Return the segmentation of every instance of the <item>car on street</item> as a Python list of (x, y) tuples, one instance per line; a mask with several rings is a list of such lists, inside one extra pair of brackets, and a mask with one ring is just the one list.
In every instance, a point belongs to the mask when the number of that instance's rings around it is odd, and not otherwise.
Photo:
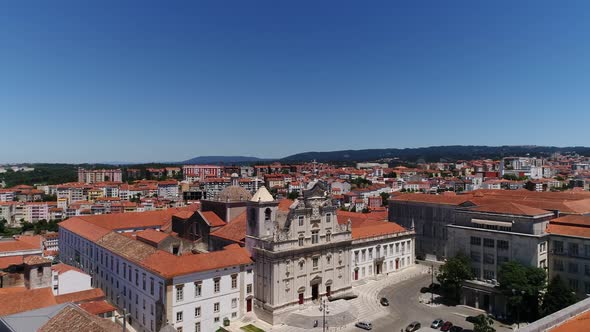
[(432, 323), (430, 327), (434, 329), (438, 329), (443, 325), (444, 321), (441, 319), (435, 319)]
[(355, 324), (356, 327), (366, 330), (372, 330), (372, 324), (369, 322), (364, 321), (360, 321)]
[(389, 302), (387, 298), (383, 297), (380, 300), (380, 304), (383, 306), (389, 306)]
[(463, 328), (458, 326), (452, 326), (449, 331), (452, 332), (462, 332), (463, 330)]
[(444, 332), (449, 331), (453, 325), (452, 322), (448, 321), (446, 321), (442, 326), (440, 330)]
[(418, 322), (416, 321), (411, 323), (407, 326), (405, 331), (408, 332), (413, 332), (419, 330), (421, 328), (421, 324)]

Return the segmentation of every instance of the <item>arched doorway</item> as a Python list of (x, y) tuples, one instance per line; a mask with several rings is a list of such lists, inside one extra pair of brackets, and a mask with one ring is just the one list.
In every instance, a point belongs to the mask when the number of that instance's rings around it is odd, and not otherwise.
[(319, 299), (319, 288), (321, 284), (322, 280), (323, 279), (319, 276), (317, 276), (311, 280), (310, 285), (312, 290), (311, 294), (312, 298), (312, 301), (315, 301)]

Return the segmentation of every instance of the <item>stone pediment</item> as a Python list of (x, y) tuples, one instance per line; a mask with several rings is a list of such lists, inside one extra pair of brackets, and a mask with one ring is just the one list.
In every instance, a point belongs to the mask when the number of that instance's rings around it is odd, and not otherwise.
[(307, 190), (304, 191), (304, 197), (305, 199), (316, 198), (325, 198), (327, 190), (321, 182), (316, 182), (311, 189)]

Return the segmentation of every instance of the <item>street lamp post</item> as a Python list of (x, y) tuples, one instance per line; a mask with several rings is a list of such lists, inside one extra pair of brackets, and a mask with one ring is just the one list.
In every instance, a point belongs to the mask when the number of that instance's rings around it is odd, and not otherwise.
[[(123, 332), (126, 332), (126, 318), (131, 314), (127, 313), (127, 309), (125, 306), (123, 309), (123, 315), (118, 317), (122, 317), (123, 321), (122, 328), (123, 328)], [(119, 304), (119, 300), (120, 296), (118, 294), (117, 296), (117, 307)]]
[(326, 314), (329, 313), (328, 309), (328, 305), (325, 298), (323, 298), (320, 302), (320, 310), (322, 311), (323, 315), (323, 319), (322, 328), (323, 332), (325, 332), (327, 331), (326, 324)]
[[(520, 302), (518, 306), (517, 307), (517, 329), (519, 329), (520, 319), (520, 308), (522, 304), (523, 297), (526, 291), (522, 290), (520, 292), (521, 297), (519, 302)], [(518, 295), (518, 291), (514, 289), (512, 289), (512, 292), (515, 297), (517, 293)]]
[(434, 296), (433, 297), (434, 283), (434, 265), (432, 262), (431, 267), (431, 282), (430, 286), (431, 298), (431, 305), (433, 304)]

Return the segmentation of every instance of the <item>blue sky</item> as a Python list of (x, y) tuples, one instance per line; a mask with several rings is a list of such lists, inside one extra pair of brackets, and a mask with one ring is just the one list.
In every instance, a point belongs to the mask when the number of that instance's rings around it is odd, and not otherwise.
[(590, 123), (590, 1), (404, 1), (207, 1), (136, 1), (50, 1), (18, 2), (0, 4), (0, 162), (178, 161), (201, 155), (239, 155), (278, 157), (305, 151), (467, 144), (503, 145), (526, 144), (549, 145), (590, 145), (590, 135), (584, 123)]

